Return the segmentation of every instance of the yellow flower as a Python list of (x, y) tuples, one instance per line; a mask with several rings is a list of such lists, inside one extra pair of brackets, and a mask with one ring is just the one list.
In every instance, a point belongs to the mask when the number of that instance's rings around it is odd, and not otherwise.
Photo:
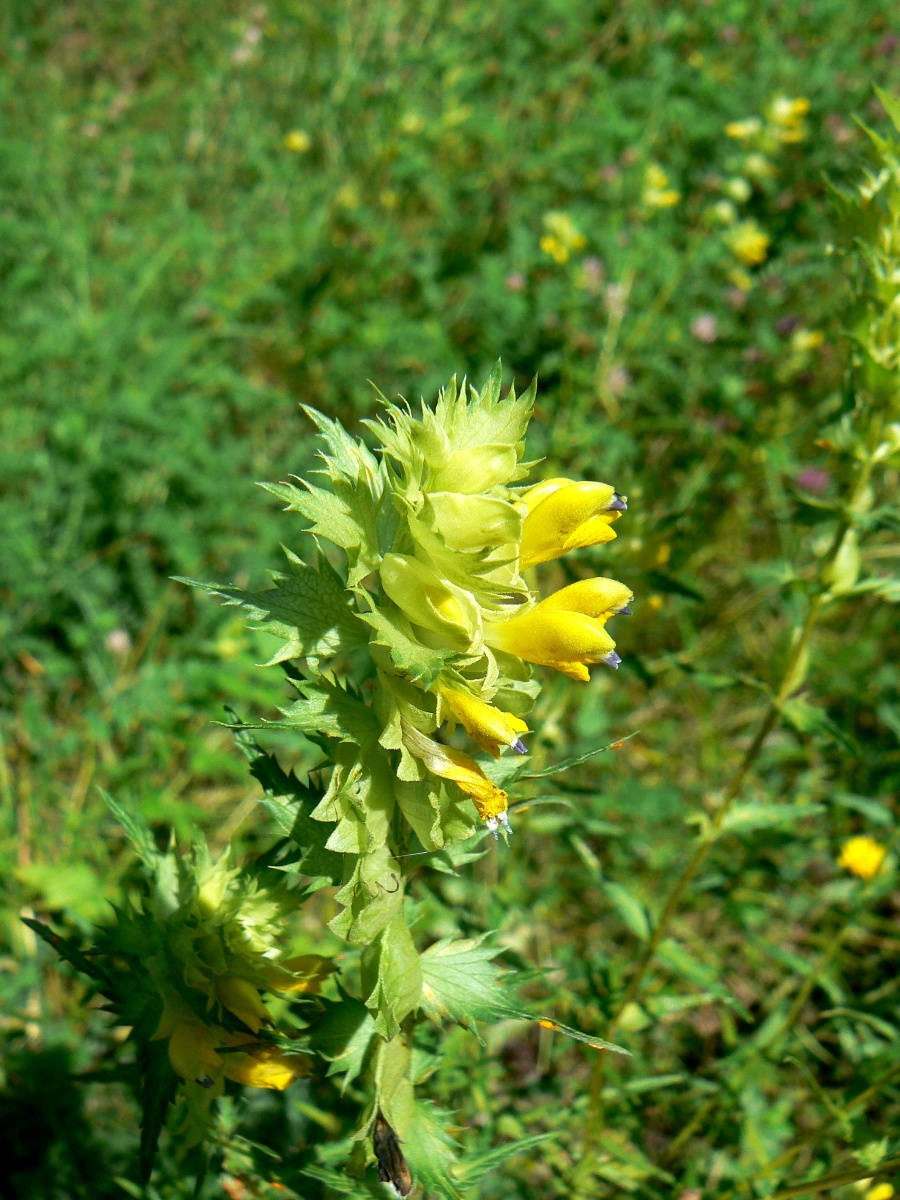
[(284, 139), (284, 144), (287, 149), (295, 153), (304, 153), (310, 149), (312, 141), (308, 133), (302, 130), (295, 130), (288, 133)]
[(802, 327), (794, 331), (791, 340), (791, 349), (799, 354), (804, 354), (819, 348), (824, 343), (824, 334), (817, 330), (809, 330)]
[(796, 98), (778, 97), (770, 104), (767, 115), (770, 122), (770, 132), (779, 140), (785, 143), (795, 143), (804, 139), (806, 132), (803, 118), (809, 113), (810, 104), (808, 99), (801, 97)]
[(263, 968), (263, 975), (267, 989), (278, 992), (317, 994), (321, 989), (322, 981), (337, 969), (332, 960), (318, 955), (302, 955), (268, 964)]
[(753, 266), (758, 265), (765, 261), (770, 240), (754, 221), (747, 221), (741, 223), (729, 232), (726, 239), (730, 248), (740, 262), (746, 266)]
[(882, 1182), (866, 1190), (864, 1194), (863, 1200), (891, 1200), (895, 1193), (893, 1186), (890, 1183)]
[(886, 855), (886, 848), (870, 836), (856, 836), (845, 842), (838, 860), (838, 865), (848, 870), (855, 875), (865, 880), (870, 880), (875, 876), (881, 867)]
[(298, 1078), (309, 1074), (313, 1064), (307, 1055), (288, 1053), (273, 1045), (260, 1043), (250, 1035), (239, 1033), (229, 1033), (218, 1030), (222, 1041), (228, 1048), (247, 1047), (246, 1051), (225, 1052), (221, 1055), (225, 1076), (233, 1081), (249, 1086), (282, 1091)]
[(863, 1194), (863, 1200), (890, 1200), (894, 1194), (894, 1189), (891, 1183), (876, 1183), (874, 1188), (867, 1188)]
[(411, 753), (422, 760), (425, 766), (431, 773), (455, 783), (472, 799), (480, 818), (485, 820), (487, 827), (496, 837), (498, 825), (502, 824), (507, 831), (511, 832), (507, 816), (508, 800), (507, 793), (498, 787), (487, 777), (470, 756), (461, 751), (444, 746), (425, 735), (406, 720), (402, 720), (402, 734), (404, 742)]
[(486, 628), (486, 639), (490, 645), (530, 662), (554, 668), (574, 679), (585, 682), (589, 679), (588, 664), (603, 663), (616, 669), (621, 661), (615, 650), (615, 643), (605, 629), (606, 619), (618, 612), (627, 613), (631, 591), (611, 580), (599, 579), (579, 582), (563, 589), (520, 616), (492, 624)]
[(568, 261), (571, 255), (585, 248), (587, 242), (570, 217), (564, 212), (553, 211), (545, 214), (543, 221), (546, 232), (540, 241), (540, 248), (552, 257), (561, 265)]
[(680, 199), (680, 193), (675, 189), (669, 187), (669, 176), (657, 163), (650, 163), (646, 169), (642, 199), (651, 208), (666, 208), (674, 206)]
[(748, 140), (756, 136), (761, 130), (763, 123), (756, 117), (728, 123), (725, 127), (725, 132), (727, 136), (736, 140)]
[(443, 700), (450, 709), (454, 717), (462, 723), (468, 733), (482, 749), (499, 758), (501, 745), (507, 745), (521, 753), (526, 753), (526, 748), (518, 734), (528, 732), (527, 724), (513, 715), (487, 703), (466, 692), (442, 687), (439, 691)]
[(271, 1017), (256, 988), (247, 980), (234, 976), (226, 975), (217, 978), (215, 984), (216, 997), (223, 1006), (255, 1033), (264, 1025), (268, 1026), (272, 1024)]
[(215, 1048), (215, 1039), (211, 1030), (199, 1020), (182, 1020), (175, 1025), (169, 1038), (168, 1049), (169, 1060), (176, 1073), (183, 1079), (197, 1083), (206, 1088), (214, 1087), (217, 1075), (221, 1079), (223, 1060)]
[(527, 511), (523, 524), (519, 565), (524, 569), (556, 558), (570, 550), (609, 542), (617, 536), (610, 526), (627, 507), (626, 497), (619, 495), (611, 485), (594, 482), (576, 482), (563, 478), (556, 478), (544, 482), (529, 490), (523, 498)]

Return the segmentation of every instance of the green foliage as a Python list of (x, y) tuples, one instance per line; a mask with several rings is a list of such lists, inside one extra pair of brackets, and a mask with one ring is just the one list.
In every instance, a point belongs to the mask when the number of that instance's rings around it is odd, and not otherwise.
[[(820, 1178), (839, 1189), (896, 1170), (898, 1085), (895, 954), (898, 761), (896, 291), (896, 15), (887, 3), (767, 7), (732, 4), (318, 5), (277, 0), (265, 10), (229, 3), (212, 17), (187, 4), (11, 8), (3, 48), (3, 403), (0, 407), (0, 585), (4, 602), (0, 782), (4, 887), (2, 1161), (17, 1196), (176, 1198), (382, 1196), (372, 1142), (380, 1099), (420, 1194), (500, 1198), (777, 1194)], [(506, 603), (475, 550), (447, 547), (439, 502), (415, 513), (387, 498), (399, 478), (412, 495), (431, 469), (450, 490), (508, 466), (533, 377), (540, 381), (526, 452), (542, 475), (608, 479), (630, 496), (616, 542), (540, 568), (543, 593), (601, 571), (633, 586), (635, 616), (616, 629), (623, 666), (582, 686), (551, 678), (530, 716), (529, 759), (477, 762), (512, 797), (513, 839), (495, 848), (454, 783), (429, 781), (402, 748), (402, 719), (429, 730), (428, 688), (485, 672), (361, 596), (384, 551), (406, 556), (409, 528), (460, 588), (480, 572), (484, 605)], [(284, 1052), (309, 1055), (314, 1067), (282, 1094), (227, 1081), (218, 1109), (204, 1108), (205, 1150), (195, 1148), (148, 986), (150, 894), (177, 925), (192, 912), (185, 879), (218, 863), (230, 842), (242, 890), (290, 897), (277, 944), (283, 958), (321, 953), (340, 966), (316, 994), (267, 994)], [(416, 472), (377, 454), (368, 378), (388, 397), (429, 398), (455, 373), (480, 383), (503, 360), (482, 394), (484, 455), (474, 455), (450, 408), (422, 440)], [(837, 862), (852, 836), (874, 837), (889, 853), (870, 884)], [(728, 788), (774, 700), (778, 715), (731, 801)], [(494, 702), (524, 715), (535, 681), (509, 678)], [(224, 612), (168, 577), (220, 578)], [(670, 891), (700, 846), (704, 855), (654, 946)], [(422, 976), (421, 1009), (400, 1016), (415, 991), (410, 947), (384, 946), (408, 927)], [(763, 263), (740, 262), (735, 247), (752, 226), (768, 240)], [(368, 646), (392, 697), (372, 714)], [(809, 97), (809, 115), (775, 120), (775, 100)], [(213, 724), (228, 702), (255, 728)], [(409, 774), (385, 787), (381, 751)], [(323, 463), (298, 402), (327, 441)], [(283, 542), (289, 565), (262, 590)], [(524, 407), (496, 409), (514, 381)], [(807, 653), (794, 654), (819, 596)], [(595, 1062), (606, 1039), (631, 1051)], [(616, 1017), (649, 949), (638, 992)]]

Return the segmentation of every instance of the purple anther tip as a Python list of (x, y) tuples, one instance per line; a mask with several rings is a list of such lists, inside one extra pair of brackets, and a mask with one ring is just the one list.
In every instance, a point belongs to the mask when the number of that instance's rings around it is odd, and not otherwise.
[(495, 841), (499, 840), (498, 829), (498, 822), (496, 818), (491, 817), (486, 820), (485, 824), (489, 831), (493, 834)]
[(600, 661), (614, 669), (617, 669), (622, 660), (620, 656), (613, 650), (600, 660)]
[(611, 510), (623, 512), (627, 510), (627, 497), (615, 492), (612, 498), (607, 506), (607, 510)]
[(628, 616), (633, 615), (633, 611), (629, 604), (625, 604), (625, 605), (615, 610), (615, 615), (624, 615)]
[(511, 745), (511, 748), (520, 754), (527, 754), (527, 748), (521, 739), (517, 738)]
[(507, 813), (503, 811), (499, 816), (500, 823), (502, 824), (506, 832), (511, 835), (513, 831), (509, 821)]

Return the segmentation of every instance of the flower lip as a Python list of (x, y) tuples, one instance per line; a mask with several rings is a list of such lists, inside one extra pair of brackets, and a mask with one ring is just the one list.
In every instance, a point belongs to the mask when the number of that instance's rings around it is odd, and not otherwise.
[(603, 657), (599, 661), (609, 666), (614, 669), (618, 669), (618, 667), (622, 661), (621, 657), (613, 650)]
[(616, 491), (606, 508), (607, 511), (611, 511), (623, 512), (627, 511), (627, 496), (621, 494)]
[(516, 741), (511, 744), (511, 748), (520, 754), (527, 754), (527, 748), (520, 738), (517, 738)]
[(633, 611), (629, 604), (626, 604), (616, 610), (615, 611), (614, 615), (622, 615), (629, 616), (633, 615)]
[(504, 811), (497, 816), (488, 818), (485, 823), (487, 828), (493, 835), (495, 840), (499, 840), (498, 833), (498, 826), (502, 825), (507, 834), (511, 835), (513, 831), (509, 821), (507, 812)]

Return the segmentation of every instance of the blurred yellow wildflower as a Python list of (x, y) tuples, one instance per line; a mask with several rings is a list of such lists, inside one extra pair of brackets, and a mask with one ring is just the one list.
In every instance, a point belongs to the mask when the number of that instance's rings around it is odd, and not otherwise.
[(442, 687), (439, 693), (455, 718), (462, 723), (467, 732), (481, 748), (496, 757), (500, 757), (500, 745), (507, 745), (521, 753), (526, 753), (526, 748), (518, 735), (529, 732), (527, 724), (513, 715), (485, 702), (466, 692)]
[(540, 248), (561, 265), (566, 263), (572, 255), (584, 249), (587, 243), (586, 239), (566, 212), (552, 211), (544, 215), (543, 221), (546, 232), (540, 241)]
[(796, 143), (804, 139), (807, 131), (804, 121), (810, 107), (809, 100), (803, 97), (794, 98), (778, 97), (769, 104), (767, 115), (769, 123), (768, 132), (783, 143)]
[(824, 343), (824, 334), (818, 330), (811, 330), (801, 327), (794, 331), (791, 340), (791, 348), (795, 353), (804, 354), (819, 348)]
[(863, 880), (871, 880), (880, 869), (887, 853), (885, 846), (868, 836), (863, 835), (851, 838), (844, 844), (837, 864)]
[(895, 1193), (893, 1186), (889, 1183), (883, 1182), (875, 1185), (864, 1192), (863, 1200), (891, 1200)]
[(570, 550), (606, 543), (617, 537), (611, 525), (627, 508), (627, 498), (617, 493), (611, 485), (597, 482), (577, 482), (564, 478), (555, 478), (546, 481), (529, 490), (522, 499), (527, 511), (523, 523), (519, 565), (524, 569), (556, 558)]
[(657, 163), (650, 163), (645, 170), (644, 185), (642, 200), (648, 207), (662, 209), (672, 207), (677, 204), (680, 199), (680, 191), (670, 187), (670, 180), (668, 175)]
[(289, 150), (295, 153), (302, 154), (309, 150), (312, 144), (312, 140), (309, 134), (302, 130), (292, 130), (285, 136), (283, 144)]
[(730, 248), (739, 261), (746, 266), (756, 266), (764, 262), (767, 256), (770, 239), (753, 220), (740, 223), (726, 235), (726, 240)]
[(743, 141), (751, 139), (760, 133), (762, 128), (762, 122), (757, 117), (753, 117), (740, 121), (730, 122), (725, 127), (725, 132), (727, 136), (734, 139)]
[(168, 1054), (172, 1068), (183, 1079), (220, 1092), (224, 1077), (248, 1086), (279, 1090), (283, 1090), (298, 1077), (309, 1073), (312, 1063), (306, 1055), (286, 1053), (273, 1044), (259, 1042), (253, 1034), (229, 1032), (217, 1026), (208, 1026), (196, 1019), (177, 1021), (169, 1037)]
[(216, 997), (223, 1007), (241, 1020), (255, 1034), (263, 1026), (272, 1025), (271, 1017), (257, 989), (247, 980), (231, 975), (217, 977), (215, 985)]

